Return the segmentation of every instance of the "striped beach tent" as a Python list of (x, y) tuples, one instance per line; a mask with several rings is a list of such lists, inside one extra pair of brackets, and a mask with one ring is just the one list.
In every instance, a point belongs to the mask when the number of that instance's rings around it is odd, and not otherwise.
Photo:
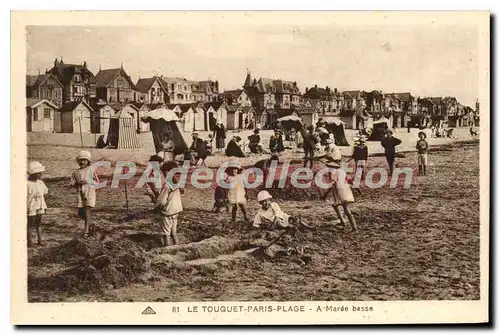
[(112, 145), (115, 149), (136, 149), (140, 148), (140, 143), (137, 134), (135, 126), (135, 122), (134, 117), (124, 110), (121, 110), (112, 116), (110, 119), (108, 135), (108, 144)]
[(175, 145), (174, 153), (176, 155), (185, 153), (188, 149), (187, 145), (178, 126), (179, 118), (174, 111), (164, 107), (160, 107), (145, 114), (141, 119), (142, 122), (149, 123), (152, 134), (156, 152), (163, 151), (162, 142), (171, 139)]

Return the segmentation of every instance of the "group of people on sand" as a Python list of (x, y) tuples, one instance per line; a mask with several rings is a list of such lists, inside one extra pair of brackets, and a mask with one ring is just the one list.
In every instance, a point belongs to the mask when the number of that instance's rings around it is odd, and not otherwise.
[[(251, 221), (246, 208), (248, 198), (243, 179), (243, 168), (239, 165), (227, 167), (223, 180), (219, 180), (214, 191), (214, 201), (212, 211), (218, 213), (224, 209), (231, 214), (231, 222), (236, 223), (238, 208), (246, 223), (252, 222), (253, 228), (287, 229), (303, 226), (310, 228), (298, 218), (293, 217), (282, 211), (279, 205), (272, 201), (272, 195), (266, 190), (260, 191), (257, 196), (260, 208)], [(159, 222), (163, 245), (178, 244), (177, 227), (179, 214), (183, 211), (182, 199), (183, 189), (178, 186), (179, 176), (175, 173), (170, 183), (166, 178), (167, 174), (179, 165), (174, 161), (172, 140), (166, 140), (161, 151), (150, 158), (149, 164), (159, 164), (162, 177), (161, 188), (157, 188), (155, 183), (148, 183), (148, 194), (154, 205), (154, 211)], [(332, 136), (326, 140), (324, 157), (320, 157), (320, 161), (332, 169), (329, 175), (331, 186), (322, 197), (326, 199), (331, 196), (331, 204), (342, 224), (348, 226), (341, 212), (342, 208), (352, 228), (357, 231), (356, 221), (350, 209), (350, 204), (355, 201), (350, 185), (352, 179), (347, 178), (341, 168), (342, 156)], [(95, 170), (91, 169), (92, 160), (90, 152), (82, 150), (75, 159), (79, 167), (72, 173), (70, 186), (75, 190), (78, 216), (84, 221), (84, 236), (88, 237), (94, 233), (95, 227), (91, 214), (96, 204), (96, 189), (91, 183), (99, 183), (99, 178)], [(28, 163), (27, 201), (28, 247), (32, 246), (31, 230), (36, 230), (39, 245), (43, 244), (41, 230), (42, 216), (47, 208), (45, 197), (49, 191), (41, 178), (46, 169), (39, 161), (32, 161)], [(355, 160), (356, 174), (360, 173), (362, 181), (368, 158), (368, 149), (365, 136), (361, 135), (356, 137), (352, 154), (348, 161)], [(402, 141), (394, 137), (392, 131), (388, 130), (385, 138), (381, 142), (392, 175), (396, 154), (396, 148)], [(429, 146), (426, 140), (427, 135), (420, 130), (417, 144), (419, 173), (425, 176), (427, 167)], [(312, 167), (317, 136), (313, 127), (309, 127), (309, 138), (304, 140), (305, 160), (304, 167), (309, 161)], [(264, 174), (272, 161), (280, 160), (275, 152), (263, 165)], [(195, 149), (201, 145), (198, 137), (193, 133), (193, 143), (191, 147)], [(222, 182), (231, 185), (227, 188), (223, 187)], [(196, 156), (198, 160), (204, 156)], [(154, 176), (153, 170), (150, 176)]]

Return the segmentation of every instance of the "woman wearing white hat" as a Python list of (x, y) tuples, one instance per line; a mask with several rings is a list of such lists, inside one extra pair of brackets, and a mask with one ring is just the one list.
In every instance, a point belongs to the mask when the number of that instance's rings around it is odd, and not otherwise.
[(41, 227), (42, 214), (44, 214), (47, 207), (44, 197), (48, 193), (48, 189), (45, 184), (41, 179), (42, 174), (45, 170), (45, 168), (39, 161), (33, 161), (28, 164), (28, 172), (29, 176), (27, 184), (27, 213), (28, 217), (27, 226), (27, 241), (28, 247), (32, 246), (31, 232), (35, 227), (38, 241), (38, 245), (42, 246)]
[(71, 177), (71, 184), (76, 190), (77, 203), (78, 211), (78, 215), (84, 219), (85, 223), (85, 236), (88, 237), (91, 232), (91, 228), (93, 231), (94, 226), (91, 222), (91, 208), (95, 207), (96, 199), (96, 191), (95, 184), (99, 183), (99, 179), (96, 172), (91, 169), (91, 152), (82, 149), (76, 159), (80, 168), (74, 171)]

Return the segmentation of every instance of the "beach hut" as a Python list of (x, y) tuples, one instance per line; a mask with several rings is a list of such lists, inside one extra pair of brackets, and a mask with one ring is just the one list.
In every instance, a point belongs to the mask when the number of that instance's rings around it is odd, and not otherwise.
[(384, 117), (383, 117), (378, 120), (373, 122), (373, 127), (372, 132), (368, 138), (367, 141), (380, 141), (385, 137), (387, 129), (389, 129), (390, 120)]
[(140, 148), (140, 143), (137, 134), (135, 126), (136, 126), (136, 121), (132, 115), (130, 115), (126, 110), (121, 110), (111, 117), (109, 123), (109, 128), (107, 140), (108, 144), (112, 146), (117, 149), (136, 149)]
[(329, 131), (328, 132), (333, 134), (334, 135), (335, 143), (337, 146), (349, 146), (349, 144), (345, 135), (345, 123), (338, 118), (330, 117), (324, 119), (325, 124), (325, 128)]
[(150, 129), (152, 134), (156, 152), (163, 150), (161, 143), (171, 138), (175, 145), (174, 155), (182, 154), (186, 152), (188, 148), (186, 143), (179, 129), (178, 124), (180, 120), (176, 113), (168, 108), (163, 107), (151, 111), (141, 118), (142, 121), (150, 124)]

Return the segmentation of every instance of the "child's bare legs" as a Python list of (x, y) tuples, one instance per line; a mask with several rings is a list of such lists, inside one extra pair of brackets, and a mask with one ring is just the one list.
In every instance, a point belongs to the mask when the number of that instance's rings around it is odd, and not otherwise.
[(344, 203), (343, 205), (344, 211), (349, 220), (350, 223), (354, 230), (357, 231), (357, 227), (355, 219), (352, 214), (349, 207), (348, 203)]
[(171, 235), (173, 244), (178, 244), (177, 227), (178, 217), (176, 214), (172, 219)]
[(236, 220), (237, 206), (238, 208), (237, 204), (232, 204), (232, 209), (231, 211), (232, 219), (233, 224)]
[(346, 223), (342, 214), (340, 211), (340, 205), (334, 205), (331, 207), (333, 207), (336, 213), (342, 224), (346, 227), (347, 227), (347, 223)]
[(249, 220), (247, 216), (247, 214), (246, 209), (244, 204), (239, 204), (240, 209), (244, 217), (244, 220), (248, 222)]
[(31, 247), (32, 247), (32, 239), (31, 232), (33, 225), (34, 227), (35, 216), (28, 216), (27, 227), (27, 244), (28, 248)]
[(39, 247), (43, 245), (41, 234), (41, 221), (42, 215), (39, 214), (34, 217), (34, 218), (36, 230), (37, 238)]
[(84, 212), (85, 230), (85, 235), (89, 235), (92, 229), (93, 232), (94, 226), (91, 222), (91, 207), (87, 206), (84, 208)]

